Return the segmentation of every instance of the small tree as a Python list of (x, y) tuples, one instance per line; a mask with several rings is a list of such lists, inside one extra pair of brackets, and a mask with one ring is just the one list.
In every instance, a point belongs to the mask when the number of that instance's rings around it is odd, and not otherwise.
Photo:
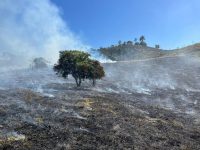
[(128, 41), (127, 44), (128, 45), (130, 46), (134, 44), (133, 43), (132, 41)]
[(96, 79), (100, 79), (105, 76), (105, 73), (103, 68), (98, 61), (95, 60), (91, 60), (89, 64), (90, 64), (89, 67), (88, 72), (89, 70), (89, 73), (87, 78), (93, 81), (93, 86), (97, 85), (96, 84)]
[(147, 43), (143, 41), (144, 42), (140, 42), (140, 45), (146, 47), (147, 45)]
[(47, 68), (48, 67), (47, 62), (48, 64), (48, 61), (41, 57), (37, 58), (35, 58), (32, 63), (33, 70), (34, 69), (40, 69)]
[(128, 44), (125, 42), (124, 41), (122, 45), (125, 46)]
[(145, 41), (145, 37), (142, 35), (140, 38), (140, 42), (144, 42)]
[(156, 44), (158, 45), (155, 45), (155, 48), (158, 49), (160, 48), (160, 45)]
[(137, 42), (137, 38), (135, 38), (134, 40), (135, 44)]
[(140, 44), (137, 40), (137, 38), (135, 38), (134, 41), (135, 45), (139, 45)]
[(100, 79), (105, 76), (105, 72), (104, 72), (103, 68), (98, 61), (94, 60), (93, 60), (89, 58), (90, 54), (84, 52), (78, 51), (74, 50), (76, 51), (61, 51), (60, 53), (60, 57), (57, 64), (54, 65), (54, 71), (58, 72), (56, 73), (62, 75), (62, 77), (66, 78), (67, 76), (71, 74), (74, 79), (75, 79), (77, 87), (81, 86), (81, 84), (82, 80), (87, 79), (93, 80), (93, 85), (95, 85), (96, 81), (96, 79)]
[(142, 35), (140, 38), (140, 45), (143, 46), (147, 46), (147, 43), (145, 41), (145, 37)]

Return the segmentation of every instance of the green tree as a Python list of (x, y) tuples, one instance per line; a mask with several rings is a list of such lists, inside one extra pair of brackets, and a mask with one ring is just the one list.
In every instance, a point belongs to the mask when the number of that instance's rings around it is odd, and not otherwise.
[(142, 46), (145, 46), (146, 48), (147, 44), (146, 42), (140, 42), (141, 47)]
[(140, 45), (143, 46), (147, 46), (147, 43), (145, 41), (145, 37), (142, 35), (140, 38)]
[(101, 66), (100, 62), (96, 60), (92, 60), (91, 62), (91, 66), (90, 73), (88, 77), (90, 80), (91, 78), (93, 82), (93, 86), (97, 85), (96, 84), (96, 80), (99, 79), (100, 79), (105, 76), (104, 68)]
[(125, 46), (128, 44), (125, 42), (124, 41), (122, 45)]
[(132, 41), (128, 41), (127, 44), (128, 45), (130, 46), (134, 44), (133, 43)]
[(134, 44), (137, 45), (141, 44), (137, 41), (137, 38), (134, 39)]
[(62, 51), (60, 52), (60, 56), (57, 64), (54, 65), (54, 71), (58, 72), (56, 73), (62, 75), (62, 77), (66, 78), (68, 75), (72, 75), (72, 76), (75, 80), (77, 87), (81, 86), (81, 84), (82, 80), (86, 79), (93, 80), (93, 85), (95, 85), (96, 81), (96, 79), (100, 79), (105, 76), (105, 72), (104, 72), (103, 68), (97, 60), (93, 60), (89, 58), (90, 56), (90, 54), (80, 51), (75, 50), (72, 50), (68, 51)]
[(145, 41), (145, 37), (142, 35), (140, 38), (140, 42), (144, 42)]
[(137, 38), (135, 38), (134, 40), (135, 44), (137, 42)]
[(160, 45), (156, 44), (158, 45), (155, 45), (156, 50), (157, 49), (160, 49)]

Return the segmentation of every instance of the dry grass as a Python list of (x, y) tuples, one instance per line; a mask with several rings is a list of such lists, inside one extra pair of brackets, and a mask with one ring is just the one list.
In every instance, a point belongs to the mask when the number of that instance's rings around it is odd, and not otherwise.
[(41, 96), (34, 92), (30, 90), (26, 89), (21, 89), (17, 91), (22, 95), (23, 99), (24, 100), (29, 103), (30, 103), (34, 100), (37, 100), (41, 98)]

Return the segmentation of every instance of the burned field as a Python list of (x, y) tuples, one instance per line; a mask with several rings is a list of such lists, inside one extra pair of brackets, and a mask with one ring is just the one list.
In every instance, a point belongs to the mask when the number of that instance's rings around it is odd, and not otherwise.
[(9, 73), (2, 75), (0, 95), (0, 149), (8, 150), (47, 149), (63, 150), (66, 149), (167, 149), (180, 149), (184, 150), (191, 149), (200, 150), (200, 97), (199, 84), (200, 62), (189, 62), (187, 59), (167, 58), (159, 60), (159, 59), (146, 62), (125, 62), (109, 64), (104, 65), (107, 75), (103, 80), (98, 82), (96, 87), (92, 87), (90, 82), (85, 81), (82, 87), (76, 89), (73, 79), (64, 80), (56, 77), (51, 70), (32, 71), (28, 70)]

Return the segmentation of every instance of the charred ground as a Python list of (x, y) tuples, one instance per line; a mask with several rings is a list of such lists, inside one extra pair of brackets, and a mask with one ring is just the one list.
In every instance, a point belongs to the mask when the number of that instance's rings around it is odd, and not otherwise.
[(34, 149), (120, 149), (196, 149), (200, 149), (200, 100), (199, 83), (200, 63), (192, 58), (184, 57), (180, 57), (173, 58), (166, 58), (142, 61), (130, 62), (122, 62), (107, 64), (103, 64), (108, 75), (103, 80), (98, 82), (95, 88), (91, 87), (89, 82), (85, 81), (81, 88), (76, 88), (73, 79), (63, 80), (55, 76), (51, 70), (37, 70), (39, 71), (24, 70), (2, 74), (1, 80), (0, 101), (0, 149), (13, 149), (17, 150)]

